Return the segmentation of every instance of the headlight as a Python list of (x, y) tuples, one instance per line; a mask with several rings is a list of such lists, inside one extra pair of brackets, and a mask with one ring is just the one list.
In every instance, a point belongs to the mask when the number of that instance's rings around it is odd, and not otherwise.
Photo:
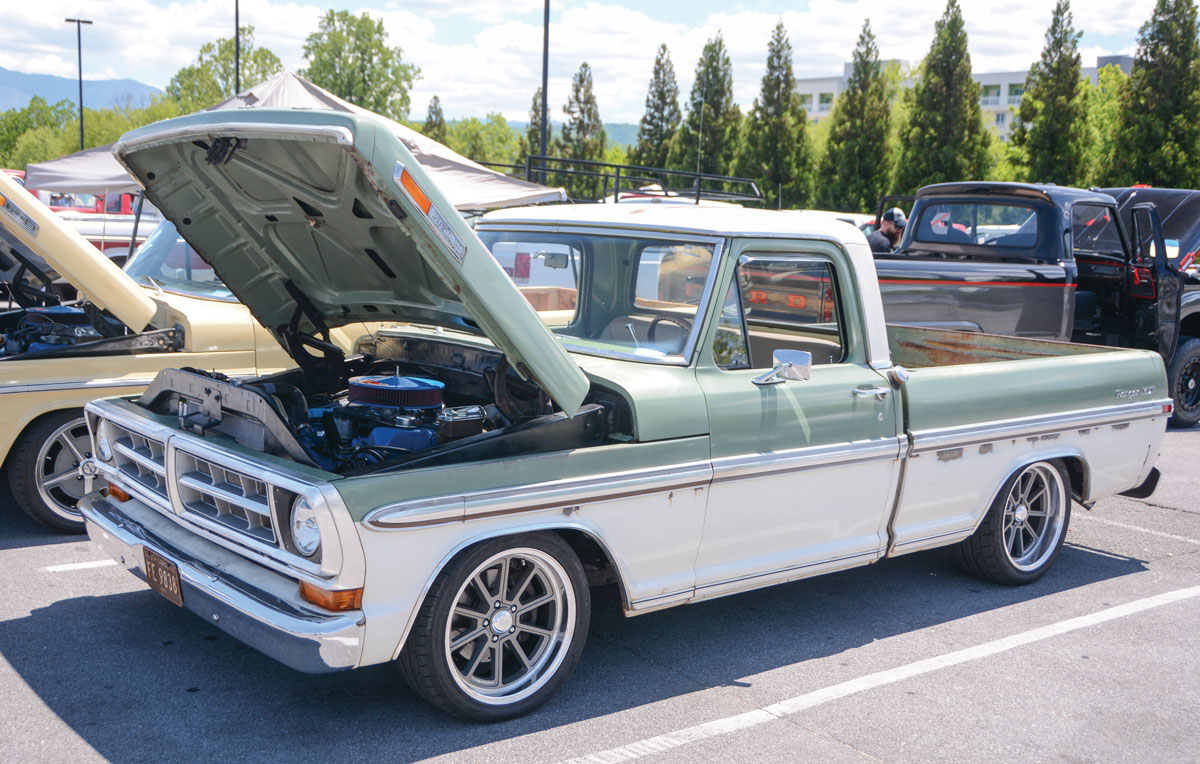
[(321, 540), (316, 511), (303, 495), (296, 499), (291, 508), (290, 525), (292, 540), (296, 550), (306, 557), (311, 557), (319, 548)]
[(101, 460), (107, 462), (112, 461), (113, 457), (108, 431), (106, 424), (102, 419), (97, 424), (96, 441), (97, 454)]

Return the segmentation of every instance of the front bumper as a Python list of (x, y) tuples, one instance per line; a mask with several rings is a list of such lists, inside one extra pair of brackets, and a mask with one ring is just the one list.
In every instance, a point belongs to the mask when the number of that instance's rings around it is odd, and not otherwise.
[(353, 668), (360, 662), (364, 631), (364, 618), (360, 611), (337, 614), (317, 611), (298, 599), (296, 582), (260, 567), (186, 531), (136, 500), (119, 504), (100, 494), (92, 492), (79, 503), (89, 536), (113, 559), (145, 581), (144, 548), (148, 548), (179, 566), (183, 607), (241, 641), (280, 662), (304, 673), (323, 673)]

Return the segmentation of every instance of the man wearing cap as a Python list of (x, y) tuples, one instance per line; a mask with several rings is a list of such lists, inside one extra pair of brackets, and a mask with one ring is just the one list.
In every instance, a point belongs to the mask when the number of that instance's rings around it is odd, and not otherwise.
[(880, 228), (871, 234), (867, 239), (873, 253), (885, 253), (893, 251), (898, 244), (903, 234), (907, 222), (905, 214), (900, 208), (894, 207), (883, 213)]

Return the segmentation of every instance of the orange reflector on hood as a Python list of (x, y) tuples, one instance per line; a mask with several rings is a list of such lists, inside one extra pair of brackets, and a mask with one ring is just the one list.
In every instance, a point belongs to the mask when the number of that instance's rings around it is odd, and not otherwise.
[(399, 180), (401, 185), (421, 210), (423, 214), (428, 214), (431, 206), (431, 201), (410, 173), (402, 167)]
[(361, 607), (363, 588), (344, 590), (329, 590), (323, 589), (302, 579), (299, 583), (299, 593), (301, 598), (311, 603), (329, 610), (338, 611), (356, 610)]

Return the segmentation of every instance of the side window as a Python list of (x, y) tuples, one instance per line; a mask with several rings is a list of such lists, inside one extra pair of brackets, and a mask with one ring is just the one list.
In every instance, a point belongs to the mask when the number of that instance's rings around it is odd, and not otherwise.
[(773, 364), (773, 355), (776, 350), (803, 350), (811, 353), (814, 365), (839, 363), (844, 357), (844, 341), (834, 273), (829, 263), (789, 258), (749, 257), (739, 263), (719, 321), (714, 346), (714, 357), (722, 368), (770, 369)]
[(1110, 208), (1098, 205), (1076, 204), (1071, 209), (1071, 225), (1074, 251), (1079, 252), (1123, 256), (1123, 251), (1121, 240), (1116, 226), (1115, 215)]

